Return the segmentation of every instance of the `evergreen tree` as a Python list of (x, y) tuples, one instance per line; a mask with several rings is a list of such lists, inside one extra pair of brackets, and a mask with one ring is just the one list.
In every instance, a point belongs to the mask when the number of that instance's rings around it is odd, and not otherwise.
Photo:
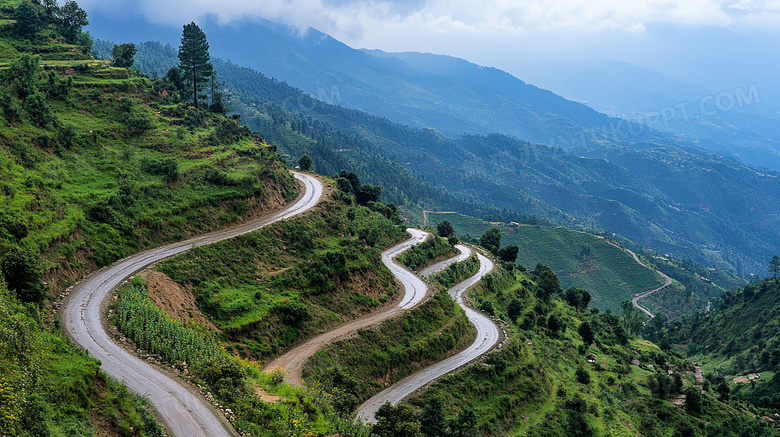
[(454, 235), (454, 228), (451, 222), (447, 220), (442, 220), (437, 226), (437, 231), (440, 237), (446, 237), (444, 238)]
[(445, 415), (443, 401), (439, 395), (433, 395), (427, 402), (420, 415), (420, 429), (423, 435), (427, 437), (443, 437), (447, 435), (447, 423)]
[(460, 412), (456, 419), (450, 425), (452, 437), (478, 437), (477, 426), (477, 419), (476, 414), (470, 407), (464, 407)]
[(620, 313), (624, 329), (628, 332), (633, 335), (637, 334), (642, 327), (643, 323), (642, 313), (635, 309), (631, 300), (625, 300), (621, 302)]
[(777, 281), (778, 275), (780, 272), (780, 258), (776, 255), (774, 255), (771, 259), (769, 263), (769, 272), (773, 277), (775, 281)]
[(486, 231), (482, 235), (480, 239), (480, 245), (495, 255), (498, 251), (500, 246), (501, 236), (501, 231), (497, 228), (491, 228)]
[(28, 1), (23, 1), (16, 9), (13, 16), (16, 21), (14, 27), (14, 31), (16, 35), (22, 38), (32, 40), (36, 39), (38, 33), (45, 24), (45, 16), (41, 7), (33, 4)]
[(24, 302), (39, 303), (45, 299), (46, 295), (46, 289), (42, 283), (43, 273), (39, 265), (38, 259), (30, 250), (24, 249), (14, 246), (9, 250), (0, 263), (0, 269), (7, 285), (9, 290), (14, 291), (18, 299)]
[(311, 170), (311, 168), (313, 161), (311, 157), (307, 154), (303, 154), (299, 159), (299, 165), (301, 169), (302, 170), (307, 171)]
[(589, 345), (594, 342), (595, 338), (593, 331), (590, 325), (586, 320), (580, 324), (578, 331), (585, 345)]
[(192, 93), (195, 106), (198, 106), (198, 95), (211, 78), (213, 70), (213, 66), (210, 62), (209, 47), (205, 34), (196, 23), (192, 22), (183, 27), (182, 37), (178, 55), (181, 70), (187, 87), (187, 91)]
[(516, 261), (519, 251), (518, 245), (509, 245), (504, 247), (499, 250), (497, 255), (499, 259), (506, 262), (513, 263)]
[(419, 419), (412, 406), (405, 404), (394, 406), (387, 402), (378, 409), (375, 415), (377, 422), (371, 430), (371, 434), (384, 437), (421, 437)]

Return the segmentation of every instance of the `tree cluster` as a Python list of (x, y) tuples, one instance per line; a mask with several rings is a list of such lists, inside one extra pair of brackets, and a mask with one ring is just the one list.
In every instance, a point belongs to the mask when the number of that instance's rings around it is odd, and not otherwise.
[(25, 0), (14, 10), (14, 17), (16, 21), (14, 32), (16, 36), (33, 41), (39, 38), (43, 29), (51, 26), (61, 33), (69, 43), (87, 43), (91, 48), (91, 39), (88, 34), (84, 35), (81, 29), (89, 24), (87, 13), (75, 1), (69, 0), (62, 6), (58, 6), (55, 0)]
[(463, 408), (457, 416), (448, 416), (442, 398), (436, 394), (432, 394), (428, 399), (422, 411), (418, 416), (413, 407), (407, 404), (400, 404), (396, 406), (386, 403), (381, 406), (375, 415), (377, 422), (371, 429), (371, 436), (394, 437), (475, 437), (479, 435), (477, 429), (477, 416), (471, 408)]

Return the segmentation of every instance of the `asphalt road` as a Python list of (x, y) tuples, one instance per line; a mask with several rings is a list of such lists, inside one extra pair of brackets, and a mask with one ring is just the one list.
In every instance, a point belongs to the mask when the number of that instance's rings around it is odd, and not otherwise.
[(384, 251), (381, 256), (383, 262), (399, 280), (404, 290), (404, 295), (398, 305), (378, 313), (346, 323), (332, 330), (317, 336), (294, 348), (275, 359), (263, 369), (267, 372), (272, 372), (278, 369), (284, 369), (287, 373), (286, 381), (299, 386), (303, 386), (302, 375), (302, 370), (309, 357), (330, 343), (347, 338), (358, 330), (396, 316), (420, 303), (426, 297), (428, 288), (420, 278), (395, 262), (394, 258), (413, 246), (426, 240), (428, 233), (417, 229), (410, 228), (406, 230), (411, 234), (412, 238)]
[(73, 340), (101, 362), (101, 367), (106, 373), (127, 384), (131, 391), (148, 397), (153, 407), (165, 422), (165, 426), (176, 436), (185, 437), (204, 436), (208, 437), (231, 436), (238, 435), (226, 419), (219, 414), (198, 394), (193, 393), (176, 379), (132, 355), (114, 343), (106, 332), (103, 315), (112, 292), (127, 278), (153, 263), (196, 247), (227, 239), (256, 230), (271, 223), (302, 213), (316, 205), (323, 193), (323, 186), (316, 178), (296, 172), (294, 177), (303, 182), (305, 189), (303, 196), (293, 205), (278, 213), (184, 241), (143, 252), (117, 262), (111, 266), (97, 271), (74, 286), (60, 313), (64, 327)]
[(463, 351), (453, 356), (406, 377), (374, 396), (359, 407), (357, 411), (357, 419), (367, 423), (376, 423), (374, 416), (381, 405), (388, 401), (394, 405), (413, 392), (439, 377), (448, 373), (474, 360), (494, 347), (500, 339), (500, 332), (497, 326), (487, 317), (465, 305), (463, 295), (467, 289), (477, 283), (482, 277), (493, 269), (493, 263), (481, 254), (477, 253), (480, 264), (479, 271), (473, 276), (452, 287), (448, 292), (453, 298), (464, 310), (468, 318), (477, 327), (477, 337), (472, 345)]
[[(650, 320), (656, 316), (645, 307), (638, 302), (641, 299), (649, 296), (667, 287), (672, 284), (672, 278), (658, 270), (654, 270), (664, 279), (664, 284), (660, 287), (643, 293), (639, 293), (632, 295), (632, 302), (634, 306), (649, 316)], [(628, 249), (623, 249), (626, 251), (634, 258), (636, 262), (645, 267), (649, 267), (643, 263), (641, 261), (637, 255), (632, 251)]]
[(464, 246), (459, 244), (454, 247), (459, 250), (460, 253), (454, 257), (440, 262), (427, 267), (419, 272), (419, 276), (429, 276), (444, 270), (450, 265), (459, 262), (464, 261), (471, 256), (471, 250)]

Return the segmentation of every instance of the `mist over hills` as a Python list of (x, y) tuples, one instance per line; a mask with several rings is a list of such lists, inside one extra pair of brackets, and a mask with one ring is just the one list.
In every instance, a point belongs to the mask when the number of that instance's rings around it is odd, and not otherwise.
[(574, 101), (581, 102), (607, 115), (648, 122), (657, 130), (679, 135), (700, 147), (734, 155), (752, 165), (776, 170), (780, 169), (780, 147), (777, 136), (780, 126), (777, 103), (774, 99), (772, 84), (761, 80), (737, 83), (729, 87), (711, 88), (670, 78), (652, 69), (639, 67), (623, 62), (604, 60), (575, 61), (550, 62), (536, 65), (527, 65), (523, 70), (528, 80)]
[[(363, 110), (412, 127), (431, 128), (448, 135), (501, 133), (534, 142), (572, 150), (602, 146), (605, 142), (629, 145), (646, 141), (694, 145), (723, 154), (732, 154), (750, 165), (780, 171), (780, 145), (776, 137), (779, 126), (777, 105), (772, 103), (773, 86), (765, 81), (740, 84), (736, 87), (714, 89), (670, 78), (654, 70), (616, 61), (602, 60), (538, 61), (517, 62), (519, 70), (527, 73), (531, 81), (548, 89), (539, 88), (498, 69), (480, 66), (455, 57), (418, 53), (387, 53), (380, 50), (360, 50), (354, 49), (315, 29), (302, 30), (256, 18), (221, 26), (208, 19), (204, 24), (214, 54), (283, 81), (331, 104)], [(95, 31), (105, 39), (143, 41), (156, 39), (176, 45), (178, 36), (168, 28), (141, 23), (128, 27), (103, 23)]]
[[(609, 145), (572, 154), (558, 148), (526, 142), (500, 134), (478, 135), (450, 138), (429, 129), (410, 128), (381, 117), (327, 103), (245, 67), (215, 60), (216, 69), (237, 98), (233, 110), (243, 115), (243, 122), (279, 146), (292, 164), (303, 152), (313, 156), (317, 170), (330, 174), (344, 168), (356, 171), (369, 181), (385, 186), (387, 199), (402, 204), (469, 209), (479, 215), (470, 202), (482, 202), (522, 214), (547, 218), (554, 222), (597, 232), (610, 230), (656, 250), (680, 258), (690, 258), (744, 275), (762, 274), (780, 234), (773, 211), (780, 210), (775, 194), (780, 188), (776, 174), (757, 171), (733, 159), (691, 147), (680, 147), (647, 142), (632, 147)], [(167, 65), (175, 64), (175, 49), (155, 43), (142, 44), (136, 60), (142, 68), (153, 71), (160, 59), (167, 58)], [(442, 188), (463, 200), (441, 196)]]

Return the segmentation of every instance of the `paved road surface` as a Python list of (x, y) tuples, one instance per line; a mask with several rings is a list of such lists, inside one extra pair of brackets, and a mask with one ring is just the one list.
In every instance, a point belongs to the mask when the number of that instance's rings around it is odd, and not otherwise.
[(429, 276), (444, 270), (450, 265), (458, 262), (465, 261), (471, 254), (471, 250), (466, 247), (459, 244), (454, 247), (460, 251), (460, 253), (454, 257), (440, 262), (427, 267), (418, 273), (420, 277)]
[(202, 397), (192, 393), (177, 380), (132, 355), (114, 343), (106, 332), (103, 323), (103, 315), (111, 292), (129, 276), (160, 260), (186, 251), (192, 248), (231, 238), (260, 228), (271, 223), (299, 214), (316, 205), (323, 192), (323, 186), (316, 178), (295, 172), (295, 177), (304, 183), (305, 189), (304, 195), (292, 206), (276, 214), (184, 241), (143, 252), (120, 261), (109, 267), (99, 270), (75, 285), (60, 314), (66, 330), (75, 342), (101, 361), (101, 368), (110, 375), (126, 383), (132, 391), (146, 396), (174, 435), (182, 437), (208, 436), (213, 437), (237, 435), (228, 422), (221, 416), (215, 413)]
[[(667, 287), (672, 284), (672, 279), (667, 275), (659, 270), (655, 270), (664, 280), (664, 284), (660, 287), (646, 292), (634, 294), (632, 297), (632, 302), (635, 307), (642, 311), (646, 314), (652, 319), (655, 315), (645, 307), (638, 303), (639, 300), (646, 297), (651, 295)], [(632, 255), (636, 262), (645, 267), (649, 267), (642, 263), (636, 254), (632, 251), (628, 249), (624, 249), (631, 255)]]
[(360, 406), (357, 411), (358, 420), (368, 423), (376, 423), (374, 416), (380, 406), (387, 401), (394, 405), (413, 392), (431, 381), (456, 369), (477, 358), (491, 349), (498, 343), (500, 336), (498, 327), (487, 317), (465, 305), (463, 294), (470, 287), (478, 282), (481, 277), (493, 270), (493, 264), (489, 259), (478, 253), (477, 255), (480, 262), (480, 269), (476, 274), (451, 288), (449, 292), (453, 298), (465, 311), (469, 319), (477, 327), (477, 337), (472, 345), (463, 351), (416, 373), (410, 375), (379, 393)]
[(360, 329), (393, 317), (417, 305), (425, 298), (428, 289), (421, 279), (400, 265), (395, 262), (394, 258), (411, 247), (426, 240), (428, 234), (423, 231), (411, 228), (406, 230), (411, 234), (412, 238), (383, 252), (381, 256), (383, 262), (400, 281), (404, 289), (404, 296), (398, 305), (387, 310), (356, 320), (347, 323), (311, 339), (275, 359), (264, 368), (267, 373), (283, 368), (287, 373), (286, 381), (302, 387), (302, 370), (309, 357), (328, 344), (345, 338)]

